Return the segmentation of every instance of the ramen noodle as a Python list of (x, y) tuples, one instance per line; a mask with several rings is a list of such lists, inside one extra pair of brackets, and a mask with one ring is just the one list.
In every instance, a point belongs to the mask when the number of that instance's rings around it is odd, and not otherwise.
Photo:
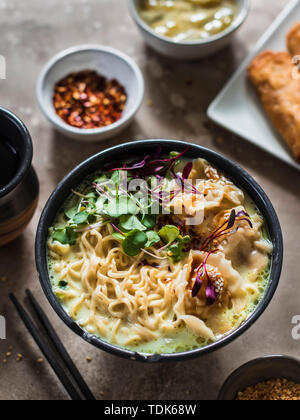
[[(49, 272), (55, 293), (72, 319), (88, 332), (114, 345), (131, 350), (152, 354), (181, 352), (202, 347), (219, 339), (239, 327), (256, 308), (264, 294), (269, 278), (272, 247), (264, 220), (255, 204), (247, 194), (206, 161), (202, 159), (186, 161), (183, 154), (172, 153), (167, 159), (157, 155), (105, 168), (103, 172), (90, 175), (68, 198), (56, 218), (49, 234)], [(133, 194), (127, 184), (138, 179), (144, 181)], [(127, 190), (122, 184), (126, 178)], [(156, 204), (158, 212), (152, 211)]]

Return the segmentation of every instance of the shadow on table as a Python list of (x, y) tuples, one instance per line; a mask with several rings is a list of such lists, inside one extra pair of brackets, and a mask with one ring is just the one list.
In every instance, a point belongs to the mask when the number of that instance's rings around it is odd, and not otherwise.
[[(236, 45), (232, 44), (215, 55), (196, 61), (188, 62), (166, 58), (145, 46), (144, 53), (146, 58), (143, 64), (143, 72), (145, 79), (147, 102), (151, 102), (151, 108), (145, 111), (157, 125), (152, 130), (160, 137), (157, 127), (163, 132), (168, 132), (168, 138), (181, 139), (187, 139), (193, 137), (199, 137), (207, 135), (207, 131), (204, 126), (206, 119), (206, 110), (211, 102), (233, 73), (240, 60), (246, 53), (242, 45), (235, 49)], [(239, 56), (236, 55), (239, 50)]]
[(117, 136), (110, 139), (95, 143), (91, 143), (75, 141), (64, 136), (54, 129), (52, 136), (51, 156), (50, 158), (53, 163), (53, 168), (50, 175), (54, 178), (53, 180), (56, 185), (72, 170), (79, 164), (90, 157), (106, 149), (117, 145), (123, 143), (135, 140), (137, 139), (134, 133), (141, 131), (138, 124), (135, 120), (125, 131)]
[[(14, 378), (15, 370), (24, 371), (24, 376), (30, 376), (30, 384), (22, 390), (18, 389), (18, 384), (13, 383), (13, 388), (9, 391), (12, 399), (17, 388), (20, 396), (21, 394), (23, 399), (34, 400), (38, 397), (50, 395), (54, 400), (67, 399), (68, 397), (63, 388), (57, 379), (49, 364), (44, 360), (42, 355), (24, 326), (11, 302), (7, 299), (4, 307), (1, 311), (9, 321), (7, 335), (7, 340), (0, 341), (0, 354), (4, 355), (10, 350), (12, 354), (8, 359), (5, 369), (9, 371), (10, 376)], [(18, 361), (16, 357), (21, 353), (22, 359)], [(42, 357), (43, 363), (37, 361)], [(8, 347), (12, 345), (12, 350)]]
[(101, 359), (102, 359), (101, 368), (97, 369), (96, 359), (94, 362), (95, 370), (94, 374), (93, 387), (104, 393), (103, 399), (114, 400), (118, 399), (127, 400), (194, 400), (203, 400), (216, 398), (223, 378), (220, 378), (220, 363), (217, 352), (191, 361), (153, 364), (143, 364), (136, 362), (124, 360), (118, 358), (107, 354), (102, 354)]
[[(300, 200), (300, 190), (299, 186), (300, 182), (300, 171), (292, 167), (271, 155), (265, 151), (253, 145), (223, 129), (214, 125), (213, 125), (212, 132), (213, 130), (214, 143), (220, 153), (224, 154), (242, 166), (247, 168), (250, 173), (255, 172), (269, 180), (273, 184), (280, 186), (286, 191), (288, 191)], [(217, 140), (223, 138), (222, 142)]]
[[(159, 105), (167, 99), (171, 94), (180, 92), (187, 95), (187, 99), (190, 95), (202, 105), (208, 106), (210, 102), (230, 77), (236, 68), (239, 60), (234, 46), (231, 45), (215, 54), (197, 61), (191, 61), (189, 62), (167, 58), (158, 54), (145, 45), (145, 54), (147, 57), (143, 70), (146, 83), (146, 87), (157, 101)], [(187, 110), (190, 104), (187, 102)]]
[[(30, 270), (34, 261), (34, 256), (32, 253), (32, 244), (28, 234), (27, 236), (26, 230), (20, 237), (0, 248), (0, 277), (5, 276), (7, 281), (1, 281), (0, 303), (4, 304), (7, 299), (3, 297), (10, 292), (16, 292), (22, 288), (26, 287), (25, 281), (31, 281)], [(2, 308), (0, 307), (0, 313)]]

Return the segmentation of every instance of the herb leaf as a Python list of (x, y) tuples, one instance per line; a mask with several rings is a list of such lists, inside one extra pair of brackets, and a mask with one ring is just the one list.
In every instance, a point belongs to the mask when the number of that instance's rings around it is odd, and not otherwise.
[(172, 261), (175, 262), (179, 262), (185, 257), (186, 253), (183, 252), (183, 246), (185, 246), (181, 243), (176, 243), (178, 244), (171, 245), (168, 250), (172, 253), (171, 258)]
[(72, 228), (68, 227), (67, 227), (63, 229), (56, 229), (52, 235), (53, 240), (56, 241), (57, 241), (64, 245), (75, 245), (76, 243), (77, 238), (77, 234), (74, 232)]
[(145, 233), (138, 230), (134, 230), (127, 234), (127, 235), (122, 244), (124, 252), (129, 256), (134, 256), (138, 255), (141, 251), (141, 250), (146, 244), (148, 240), (148, 238), (146, 234)]
[(122, 215), (120, 219), (120, 225), (119, 225), (122, 230), (129, 231), (129, 232), (133, 230), (144, 231), (146, 230), (146, 228), (140, 221), (137, 216), (133, 215)]
[(189, 236), (181, 237), (179, 235), (178, 241), (174, 244), (169, 247), (168, 250), (169, 251), (172, 253), (171, 258), (174, 263), (178, 262), (185, 258), (185, 257), (187, 253), (185, 250), (185, 248), (186, 244), (190, 242), (190, 238)]
[(78, 213), (73, 217), (72, 222), (77, 225), (82, 224), (87, 222), (90, 215), (91, 214), (87, 211), (83, 211), (83, 212)]
[(145, 248), (150, 248), (157, 243), (159, 243), (161, 239), (160, 240), (160, 236), (156, 233), (158, 232), (152, 231), (145, 232), (146, 233), (148, 240), (145, 246)]
[(68, 282), (64, 281), (59, 281), (58, 286), (58, 287), (63, 289), (67, 287), (68, 286)]
[(67, 209), (65, 209), (64, 213), (66, 217), (70, 220), (72, 220), (77, 213), (78, 209), (78, 206), (74, 206), (76, 207), (71, 207)]
[[(104, 205), (103, 207), (104, 213), (113, 218), (118, 218), (122, 215), (136, 215), (139, 211), (137, 206), (135, 202), (132, 198), (124, 197), (126, 196), (122, 196), (118, 199), (113, 199)], [(98, 210), (99, 211), (100, 207)]]
[(122, 171), (120, 170), (118, 170), (114, 172), (113, 173), (111, 177), (111, 181), (116, 185), (120, 185), (122, 178)]
[(123, 241), (125, 238), (125, 236), (124, 236), (118, 232), (113, 232), (112, 235), (116, 240)]
[(155, 215), (147, 214), (146, 213), (142, 220), (142, 224), (147, 228), (149, 229), (153, 229), (156, 225), (156, 219), (157, 219)]
[(97, 197), (95, 193), (93, 192), (88, 193), (86, 196), (85, 196), (87, 200), (88, 200), (91, 206), (94, 207), (96, 203), (97, 199)]
[(172, 225), (166, 225), (166, 226), (162, 228), (159, 232), (159, 236), (162, 238), (165, 243), (170, 244), (176, 240), (180, 234), (180, 232), (178, 228), (176, 226)]
[[(105, 214), (113, 218), (118, 218), (122, 215), (121, 214), (119, 211), (119, 207), (117, 203), (117, 201), (113, 200), (115, 201), (110, 201), (103, 206), (103, 210)], [(100, 208), (98, 206), (98, 212)]]
[(104, 174), (100, 176), (95, 179), (94, 182), (96, 184), (102, 184), (102, 183), (107, 181), (108, 179), (106, 175)]
[[(131, 197), (129, 200), (128, 198), (127, 209), (127, 213), (130, 214), (135, 215), (139, 213), (139, 209), (135, 201)], [(126, 214), (125, 212), (124, 214)]]

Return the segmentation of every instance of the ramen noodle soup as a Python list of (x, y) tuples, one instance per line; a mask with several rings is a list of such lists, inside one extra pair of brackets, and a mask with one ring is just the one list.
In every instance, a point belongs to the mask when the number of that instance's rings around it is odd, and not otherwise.
[(155, 155), (105, 167), (103, 171), (91, 175), (75, 190), (71, 192), (50, 229), (48, 242), (49, 270), (54, 292), (71, 318), (89, 333), (119, 347), (148, 354), (181, 352), (199, 348), (216, 341), (236, 329), (253, 313), (264, 294), (269, 281), (272, 247), (264, 220), (255, 204), (248, 195), (205, 160), (199, 159), (192, 161), (185, 159), (185, 152), (161, 156), (159, 150)]

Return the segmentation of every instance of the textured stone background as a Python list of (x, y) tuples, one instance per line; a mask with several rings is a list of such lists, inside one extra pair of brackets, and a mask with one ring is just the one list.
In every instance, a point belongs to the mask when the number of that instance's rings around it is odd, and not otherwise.
[[(0, 361), (11, 344), (15, 352), (6, 365), (0, 364), (0, 399), (67, 399), (66, 395), (47, 364), (37, 365), (40, 353), (20, 322), (8, 300), (8, 293), (13, 291), (22, 299), (26, 287), (31, 287), (43, 305), (95, 394), (102, 399), (214, 399), (222, 383), (232, 370), (252, 358), (266, 354), (282, 353), (299, 356), (300, 343), (291, 339), (291, 317), (300, 313), (299, 264), (300, 247), (299, 242), (300, 230), (299, 173), (274, 158), (228, 133), (207, 129), (203, 124), (207, 107), (241, 61), (287, 2), (286, 0), (253, 0), (251, 15), (231, 46), (217, 56), (192, 64), (173, 62), (160, 57), (146, 47), (128, 14), (125, 0), (0, 0), (0, 53), (7, 58), (8, 79), (0, 82), (0, 104), (16, 112), (28, 126), (33, 138), (35, 155), (34, 164), (41, 182), (41, 194), (38, 212), (24, 236), (0, 251), (0, 276), (8, 276), (8, 283), (0, 283), (0, 313), (6, 316), (8, 324), (8, 340), (0, 342)], [(238, 162), (254, 176), (270, 196), (281, 219), (286, 247), (284, 268), (279, 290), (267, 311), (251, 329), (234, 343), (215, 353), (193, 361), (164, 365), (138, 365), (98, 351), (72, 334), (51, 309), (44, 297), (36, 275), (33, 252), (35, 231), (40, 212), (48, 196), (63, 176), (84, 159), (106, 147), (130, 140), (161, 137), (183, 139), (213, 148)], [(35, 84), (40, 71), (47, 60), (62, 49), (81, 43), (98, 43), (115, 47), (131, 55), (141, 67), (146, 80), (146, 96), (144, 105), (131, 127), (119, 137), (99, 145), (90, 145), (75, 143), (57, 134), (40, 113), (35, 98)], [(23, 353), (23, 362), (16, 363), (16, 353)], [(87, 355), (93, 358), (91, 363), (86, 362)], [(186, 86), (187, 81), (193, 81), (191, 88)], [(150, 99), (154, 106), (146, 105)]]

